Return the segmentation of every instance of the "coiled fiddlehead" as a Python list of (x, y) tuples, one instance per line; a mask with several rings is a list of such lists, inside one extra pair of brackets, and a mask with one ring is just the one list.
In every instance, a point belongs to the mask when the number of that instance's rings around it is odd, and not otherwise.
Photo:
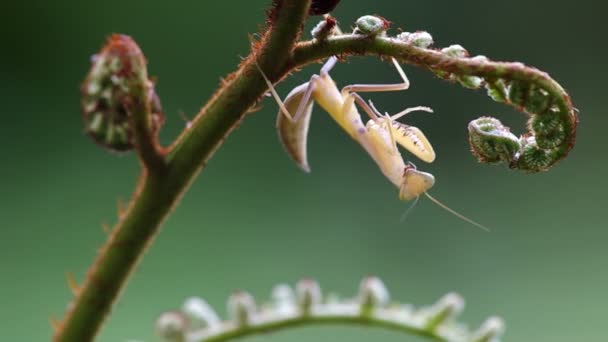
[(142, 52), (135, 42), (128, 36), (115, 34), (110, 37), (99, 53), (93, 56), (91, 68), (81, 88), (81, 108), (84, 124), (84, 130), (96, 143), (112, 151), (121, 152), (131, 150), (136, 146), (133, 118), (135, 108), (148, 108), (150, 113), (148, 126), (152, 136), (156, 135), (164, 122), (164, 118), (158, 97), (154, 89), (154, 84), (148, 77), (145, 58)]
[[(438, 66), (435, 71), (438, 76), (459, 83), (465, 87), (474, 89), (485, 88), (493, 100), (510, 105), (529, 115), (528, 132), (518, 138), (497, 119), (490, 117), (481, 117), (470, 122), (468, 127), (471, 150), (480, 162), (489, 163), (506, 163), (512, 168), (532, 172), (545, 171), (568, 154), (574, 145), (578, 120), (576, 111), (573, 107), (570, 98), (562, 88), (545, 73), (519, 63), (502, 63), (492, 62), (483, 56), (470, 57), (467, 51), (459, 45), (453, 45), (440, 51), (454, 60)], [(458, 64), (480, 66), (484, 72), (469, 72), (464, 68), (459, 68)]]

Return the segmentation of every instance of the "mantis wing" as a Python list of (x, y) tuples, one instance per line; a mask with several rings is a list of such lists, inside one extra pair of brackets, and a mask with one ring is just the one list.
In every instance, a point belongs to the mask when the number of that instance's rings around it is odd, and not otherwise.
[(296, 113), (299, 107), (303, 97), (310, 83), (304, 83), (291, 91), (284, 100), (284, 106), (289, 113), (293, 113), (299, 117), (297, 121), (289, 119), (280, 109), (277, 118), (276, 125), (279, 137), (288, 154), (297, 164), (300, 168), (306, 172), (310, 172), (310, 168), (308, 164), (307, 155), (307, 138), (311, 114), (313, 107), (313, 99), (309, 98), (302, 113)]
[(423, 161), (429, 163), (433, 162), (435, 159), (435, 153), (432, 146), (424, 134), (417, 127), (406, 125), (396, 121), (392, 121), (391, 128), (395, 141), (410, 152)]

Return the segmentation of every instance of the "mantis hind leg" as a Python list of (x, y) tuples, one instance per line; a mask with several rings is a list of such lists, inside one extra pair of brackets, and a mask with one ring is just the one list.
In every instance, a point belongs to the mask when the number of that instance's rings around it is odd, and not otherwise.
[(331, 56), (325, 63), (321, 69), (320, 72), (321, 75), (327, 75), (333, 68), (336, 64), (338, 60), (336, 56)]
[(358, 84), (348, 85), (342, 88), (342, 93), (361, 92), (375, 92), (396, 91), (407, 90), (410, 86), (409, 80), (405, 74), (403, 70), (394, 58), (392, 58), (393, 63), (402, 79), (402, 83), (386, 84)]

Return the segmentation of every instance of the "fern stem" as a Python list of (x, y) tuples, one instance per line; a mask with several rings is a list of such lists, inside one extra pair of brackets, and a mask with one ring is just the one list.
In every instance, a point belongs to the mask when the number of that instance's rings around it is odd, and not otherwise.
[(391, 319), (379, 317), (362, 316), (357, 314), (349, 315), (341, 315), (297, 316), (290, 318), (271, 320), (248, 327), (237, 329), (232, 329), (229, 327), (222, 331), (208, 336), (199, 336), (193, 335), (187, 339), (187, 341), (208, 342), (221, 342), (263, 333), (276, 332), (280, 330), (306, 326), (325, 325), (340, 325), (367, 326), (396, 331), (410, 335), (419, 336), (428, 338), (432, 341), (446, 341), (434, 331), (428, 330), (423, 328), (405, 324)]

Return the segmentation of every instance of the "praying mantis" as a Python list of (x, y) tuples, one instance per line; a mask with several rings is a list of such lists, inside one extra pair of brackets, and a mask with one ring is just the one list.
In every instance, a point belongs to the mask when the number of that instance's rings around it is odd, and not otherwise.
[[(400, 118), (414, 111), (433, 112), (431, 108), (423, 106), (411, 107), (391, 116), (387, 113), (381, 114), (371, 102), (367, 103), (358, 93), (363, 92), (379, 92), (408, 90), (410, 83), (402, 68), (393, 57), (392, 61), (403, 82), (392, 84), (360, 84), (348, 85), (339, 90), (329, 73), (339, 60), (332, 55), (321, 69), (319, 75), (313, 75), (309, 81), (293, 89), (286, 97), (284, 101), (280, 98), (273, 85), (261, 69), (259, 70), (268, 86), (271, 94), (280, 107), (277, 119), (277, 127), (280, 139), (289, 155), (303, 171), (310, 172), (307, 156), (307, 137), (314, 100), (338, 123), (341, 128), (365, 150), (376, 163), (387, 179), (399, 189), (399, 198), (405, 201), (416, 200), (423, 194), (442, 208), (462, 219), (485, 230), (488, 228), (455, 211), (428, 194), (428, 190), (434, 185), (435, 179), (432, 174), (421, 171), (411, 162), (405, 162), (398, 148), (398, 144), (426, 163), (432, 163), (436, 157), (433, 147), (420, 129), (396, 121)], [(364, 124), (356, 105), (362, 108), (370, 119)]]

